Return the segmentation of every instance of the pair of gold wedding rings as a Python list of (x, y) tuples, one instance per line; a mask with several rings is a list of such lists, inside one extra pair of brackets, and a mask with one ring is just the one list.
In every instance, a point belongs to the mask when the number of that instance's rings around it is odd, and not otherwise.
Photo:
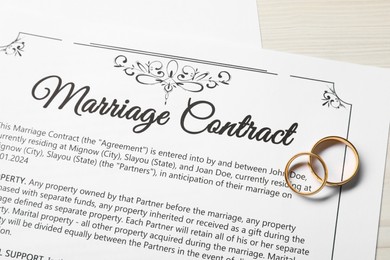
[[(343, 185), (347, 183), (357, 174), (359, 167), (360, 162), (359, 157), (357, 150), (353, 144), (345, 138), (337, 136), (329, 136), (319, 140), (319, 141), (315, 143), (310, 152), (305, 152), (299, 153), (295, 155), (290, 159), (286, 165), (284, 174), (287, 185), (296, 193), (306, 196), (313, 195), (317, 193), (322, 190), (326, 186), (339, 186)], [(347, 146), (353, 152), (356, 162), (351, 175), (350, 173), (349, 177), (338, 182), (328, 181), (328, 168), (326, 164), (322, 158), (317, 154), (318, 147), (327, 142), (339, 142)], [(311, 171), (316, 179), (320, 181), (321, 185), (316, 189), (312, 191), (305, 192), (300, 190), (296, 188), (296, 185), (293, 185), (290, 179), (291, 171), (292, 173), (291, 166), (294, 160), (302, 156), (309, 156), (309, 160), (307, 163)], [(321, 176), (314, 170), (313, 163), (314, 158), (318, 160), (322, 166), (323, 170), (323, 176)]]

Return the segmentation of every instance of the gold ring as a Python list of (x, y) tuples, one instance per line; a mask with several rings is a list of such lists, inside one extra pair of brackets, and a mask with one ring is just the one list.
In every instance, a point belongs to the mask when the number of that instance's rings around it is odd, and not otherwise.
[[(359, 167), (359, 161), (360, 163), (359, 156), (357, 150), (352, 143), (347, 140), (347, 139), (337, 136), (329, 136), (319, 140), (317, 143), (315, 143), (310, 152), (315, 154), (315, 149), (322, 143), (329, 141), (336, 141), (340, 142), (344, 144), (351, 149), (354, 154), (356, 160), (356, 164), (352, 174), (350, 177), (342, 181), (338, 182), (325, 181), (326, 185), (329, 186), (339, 186), (343, 185), (348, 182), (357, 174)], [(317, 177), (318, 180), (323, 181), (323, 180), (314, 170), (312, 166), (312, 161), (310, 156), (310, 161), (309, 165), (311, 169), (313, 174)]]
[[(322, 158), (318, 155), (314, 153), (310, 152), (303, 152), (295, 155), (289, 160), (285, 168), (285, 179), (287, 184), (294, 192), (304, 196), (313, 195), (317, 193), (326, 185), (328, 176), (328, 170), (326, 165)], [(311, 161), (312, 156), (318, 159), (322, 165), (324, 170), (324, 179), (319, 178), (322, 182), (321, 186), (317, 189), (311, 192), (302, 192), (298, 190), (294, 187), (290, 181), (289, 177), (290, 173), (290, 165), (298, 156), (309, 155)], [(312, 168), (309, 162), (308, 164), (311, 168), (312, 170)], [(317, 173), (316, 175), (318, 177), (319, 177)]]

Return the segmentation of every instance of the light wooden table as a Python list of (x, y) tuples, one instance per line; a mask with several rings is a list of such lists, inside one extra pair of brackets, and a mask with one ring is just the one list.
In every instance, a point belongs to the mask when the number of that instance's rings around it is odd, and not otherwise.
[[(257, 0), (263, 48), (271, 49), (355, 63), (390, 68), (390, 0)], [(390, 144), (388, 150), (387, 165), (383, 195), (376, 260), (390, 260)], [(360, 260), (369, 260), (367, 259), (356, 259)]]

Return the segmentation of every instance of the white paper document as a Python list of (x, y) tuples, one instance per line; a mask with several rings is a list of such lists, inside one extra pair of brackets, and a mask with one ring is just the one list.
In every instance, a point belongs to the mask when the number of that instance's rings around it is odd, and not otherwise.
[[(192, 46), (192, 52), (148, 40), (135, 40), (133, 45), (116, 45), (117, 41), (94, 42), (64, 41), (59, 37), (24, 31), (15, 41), (0, 48), (0, 254), (2, 259), (103, 259), (181, 259), (246, 260), (257, 259), (280, 260), (313, 260), (374, 259), (381, 198), (389, 121), (389, 88), (390, 74), (385, 70), (264, 51), (248, 53), (243, 50), (204, 49), (199, 46)], [(315, 197), (303, 197), (292, 192), (286, 185), (283, 173), (286, 163), (293, 155), (310, 150), (314, 143), (324, 136), (340, 136), (351, 141), (359, 151), (361, 162), (360, 171), (354, 180), (341, 188), (326, 187)], [(335, 160), (327, 161), (331, 177), (338, 179), (352, 160), (342, 152)], [(302, 191), (312, 189), (309, 171), (304, 179), (295, 186)]]

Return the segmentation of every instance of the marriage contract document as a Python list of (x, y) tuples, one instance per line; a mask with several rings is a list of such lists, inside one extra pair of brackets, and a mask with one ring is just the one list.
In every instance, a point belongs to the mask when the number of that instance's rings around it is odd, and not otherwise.
[[(209, 49), (190, 45), (183, 49), (160, 41), (135, 39), (132, 45), (115, 44), (107, 38), (105, 42), (71, 41), (49, 35), (23, 31), (13, 40), (0, 48), (0, 255), (2, 259), (97, 259), (181, 259), (246, 260), (257, 259), (280, 260), (321, 260), (374, 259), (389, 122), (389, 72), (385, 70), (320, 60), (267, 51), (249, 52), (242, 50)], [(323, 137), (335, 135), (351, 140), (359, 152), (361, 160), (360, 171), (353, 181), (342, 187), (327, 187), (316, 196), (303, 197), (291, 192), (284, 180), (283, 170), (289, 158), (300, 152), (309, 151), (314, 143)], [(347, 173), (351, 158), (343, 151), (327, 161), (332, 179), (342, 178), (343, 172)], [(296, 189), (309, 192), (314, 184), (309, 173), (292, 175)]]

